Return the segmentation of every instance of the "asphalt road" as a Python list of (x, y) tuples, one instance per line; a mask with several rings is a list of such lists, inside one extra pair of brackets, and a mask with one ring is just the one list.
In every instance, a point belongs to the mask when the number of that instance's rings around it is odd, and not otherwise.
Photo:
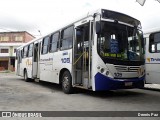
[[(116, 91), (102, 92), (94, 92), (85, 90), (77, 89), (74, 94), (64, 94), (61, 89), (61, 86), (55, 84), (44, 82), (37, 83), (33, 82), (25, 82), (22, 77), (17, 76), (13, 73), (0, 73), (0, 111), (160, 111), (160, 91), (156, 91), (140, 89), (120, 90)], [(155, 120), (160, 118), (155, 117), (149, 118), (151, 117), (139, 117), (129, 118), (123, 117), (119, 118), (115, 117), (114, 119), (119, 120), (120, 119), (126, 120), (130, 119), (143, 120), (148, 120), (150, 119)], [(113, 119), (109, 117), (103, 118), (105, 117), (94, 117), (90, 118), (88, 117), (84, 119), (89, 119), (93, 120), (98, 119), (105, 119), (103, 120)], [(66, 119), (70, 120), (71, 118), (64, 118), (59, 117), (56, 119), (62, 119), (60, 120)], [(72, 118), (78, 120), (83, 118), (77, 117)], [(20, 118), (13, 118), (18, 120), (22, 118)], [(45, 119), (52, 119), (50, 118), (42, 118)]]

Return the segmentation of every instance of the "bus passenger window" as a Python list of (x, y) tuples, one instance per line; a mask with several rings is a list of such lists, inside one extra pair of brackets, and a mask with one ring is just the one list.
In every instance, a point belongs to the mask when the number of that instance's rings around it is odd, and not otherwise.
[(60, 44), (61, 50), (68, 49), (72, 48), (73, 34), (73, 26), (67, 28), (63, 30), (62, 29), (61, 38), (61, 46)]
[(49, 40), (49, 36), (45, 37), (43, 40), (42, 49), (41, 53), (44, 54), (46, 54), (48, 51)]
[(155, 52), (155, 44), (152, 44), (151, 47), (151, 52)]
[(21, 57), (24, 58), (23, 50), (21, 50)]
[(149, 52), (153, 53), (157, 53), (160, 52), (160, 33), (154, 33), (150, 35), (149, 38)]
[(25, 46), (23, 50), (23, 54), (24, 52), (23, 57), (25, 57), (23, 58), (28, 57), (28, 46)]
[(157, 52), (160, 52), (160, 43), (158, 43), (157, 46)]
[(60, 33), (56, 33), (51, 36), (51, 37), (49, 50), (50, 52), (54, 52), (57, 51), (58, 46), (59, 34)]
[(33, 44), (30, 44), (29, 46), (28, 57), (31, 57), (33, 54)]

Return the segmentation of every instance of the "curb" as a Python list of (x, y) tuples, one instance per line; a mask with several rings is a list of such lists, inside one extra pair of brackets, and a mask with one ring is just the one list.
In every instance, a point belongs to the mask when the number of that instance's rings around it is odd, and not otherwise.
[(144, 89), (157, 91), (160, 91), (160, 84), (145, 84)]

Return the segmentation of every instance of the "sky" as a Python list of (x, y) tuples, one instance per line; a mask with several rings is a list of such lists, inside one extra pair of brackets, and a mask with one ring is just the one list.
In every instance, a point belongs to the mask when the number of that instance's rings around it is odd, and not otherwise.
[(143, 31), (146, 31), (150, 29), (156, 28), (160, 28), (160, 4), (158, 1), (154, 0), (146, 0), (146, 1), (143, 7), (135, 1), (137, 0), (1, 0), (0, 15), (0, 32), (19, 31), (26, 31), (32, 34), (37, 37), (38, 36), (46, 34), (54, 31), (70, 23), (84, 15), (88, 15), (88, 12), (96, 10), (100, 8), (102, 8), (120, 12), (124, 13), (137, 19), (141, 21)]

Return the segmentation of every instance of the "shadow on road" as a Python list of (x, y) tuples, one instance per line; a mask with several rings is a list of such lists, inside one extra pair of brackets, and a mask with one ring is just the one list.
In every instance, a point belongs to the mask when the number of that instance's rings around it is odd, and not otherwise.
[[(110, 98), (115, 100), (122, 99), (126, 99), (126, 101), (130, 99), (133, 99), (138, 100), (139, 97), (143, 97), (147, 99), (151, 99), (152, 102), (153, 101), (155, 100), (151, 98), (154, 98), (155, 96), (155, 95), (151, 93), (148, 93), (152, 91), (150, 91), (142, 89), (128, 89), (120, 90), (104, 91), (94, 91), (86, 90), (78, 88), (74, 88), (74, 93), (72, 93), (72, 95), (81, 94), (85, 96), (89, 96), (99, 98), (106, 99), (104, 98), (109, 99), (110, 99)], [(61, 85), (60, 85), (53, 83), (42, 81), (38, 82), (39, 83), (35, 82), (31, 82), (31, 84), (33, 84), (37, 86), (38, 84), (38, 86), (42, 86), (44, 88), (51, 89), (51, 91), (61, 92), (63, 93)], [(140, 102), (145, 102), (145, 99), (142, 101)], [(159, 97), (156, 99), (160, 99)]]
[(118, 90), (104, 91), (87, 91), (86, 94), (91, 96), (98, 97), (104, 97), (102, 98), (108, 97), (106, 98), (113, 97), (129, 97), (136, 96), (140, 96), (144, 95), (144, 93), (135, 91), (133, 89), (131, 90), (132, 89), (128, 90), (127, 89), (125, 90)]
[[(105, 91), (92, 91), (78, 88), (74, 88), (74, 92), (71, 94), (83, 94), (95, 97), (124, 97), (128, 96), (126, 97), (133, 96), (141, 96), (145, 94), (146, 93), (134, 91), (134, 89), (126, 90), (128, 89), (123, 90)], [(53, 89), (60, 92), (63, 92), (62, 89), (61, 85), (57, 84), (44, 81), (39, 81), (41, 82), (36, 83), (38, 82), (31, 82), (32, 84), (36, 84), (46, 88), (52, 89), (53, 91)]]

